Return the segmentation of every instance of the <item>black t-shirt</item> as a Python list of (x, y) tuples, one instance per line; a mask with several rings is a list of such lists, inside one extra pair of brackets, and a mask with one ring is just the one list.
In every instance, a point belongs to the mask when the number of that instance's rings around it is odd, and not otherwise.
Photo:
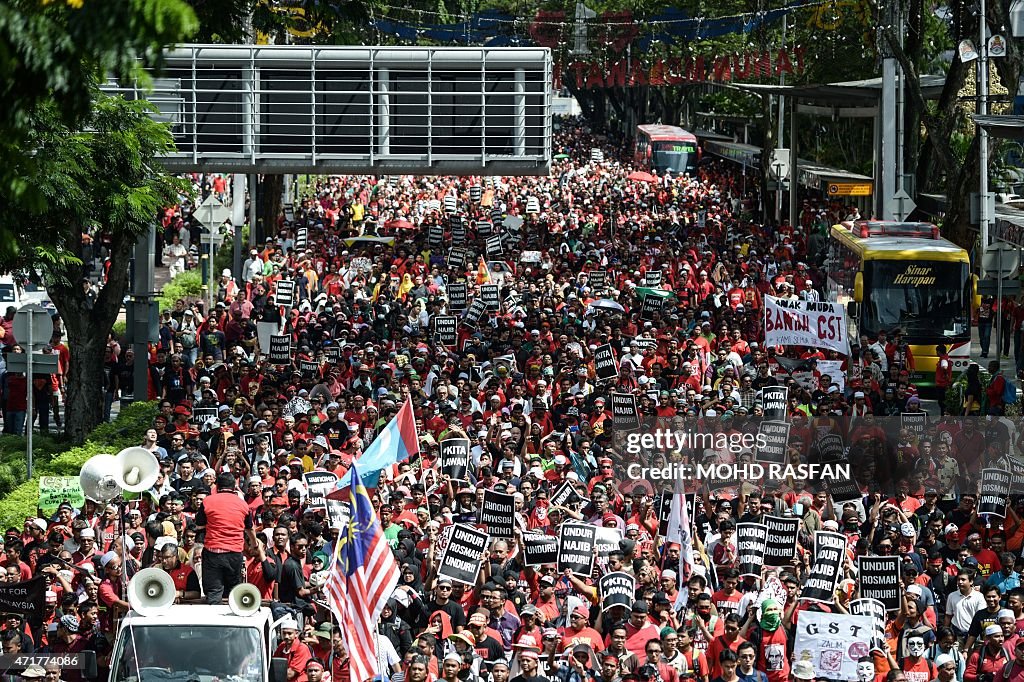
[(466, 623), (466, 616), (463, 608), (451, 598), (446, 604), (440, 605), (432, 601), (426, 605), (427, 612), (431, 614), (439, 610), (449, 615), (452, 628), (465, 627)]
[(298, 592), (305, 584), (305, 578), (301, 564), (293, 557), (289, 556), (283, 563), (281, 567), (281, 573), (279, 583), (279, 598), (282, 603), (304, 605), (305, 601), (298, 596)]

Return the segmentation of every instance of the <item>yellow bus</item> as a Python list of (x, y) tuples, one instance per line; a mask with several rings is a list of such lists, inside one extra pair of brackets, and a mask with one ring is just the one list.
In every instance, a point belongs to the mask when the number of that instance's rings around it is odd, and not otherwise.
[(864, 334), (874, 342), (879, 331), (902, 330), (915, 359), (911, 380), (920, 385), (934, 385), (937, 360), (935, 346), (945, 344), (953, 364), (954, 377), (969, 364), (974, 280), (971, 275), (969, 255), (965, 250), (940, 236), (938, 228), (934, 224), (867, 220), (844, 222), (831, 228), (827, 258), (828, 298), (846, 305), (850, 336), (856, 342)]

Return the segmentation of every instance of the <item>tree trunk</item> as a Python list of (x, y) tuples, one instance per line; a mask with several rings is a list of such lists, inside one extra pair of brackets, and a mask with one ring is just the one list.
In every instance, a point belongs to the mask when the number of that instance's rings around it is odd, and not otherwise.
[[(111, 264), (107, 281), (91, 307), (87, 306), (87, 300), (81, 284), (83, 274), (79, 271), (70, 272), (66, 281), (49, 283), (48, 292), (64, 323), (70, 355), (70, 362), (66, 379), (65, 418), (65, 433), (74, 444), (83, 443), (93, 429), (102, 422), (104, 399), (103, 376), (104, 352), (108, 335), (120, 310), (128, 284), (128, 265), (135, 241), (130, 235), (115, 235), (110, 252)], [(81, 244), (74, 249), (76, 256), (81, 256)]]
[(260, 248), (267, 236), (276, 236), (278, 231), (278, 219), (282, 210), (282, 196), (284, 188), (284, 176), (279, 174), (263, 176), (257, 196), (258, 205), (257, 209), (260, 226), (254, 233), (253, 244), (254, 248)]

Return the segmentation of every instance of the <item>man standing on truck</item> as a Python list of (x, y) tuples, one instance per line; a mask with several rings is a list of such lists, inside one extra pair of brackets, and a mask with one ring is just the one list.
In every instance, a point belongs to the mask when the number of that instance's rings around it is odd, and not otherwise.
[(248, 506), (235, 491), (235, 478), (231, 473), (225, 472), (218, 475), (216, 480), (217, 492), (206, 497), (196, 516), (195, 522), (199, 530), (205, 530), (205, 539), (202, 557), (202, 583), (208, 604), (215, 605), (221, 603), (223, 596), (242, 581), (245, 569), (243, 555), (245, 529), (253, 527)]

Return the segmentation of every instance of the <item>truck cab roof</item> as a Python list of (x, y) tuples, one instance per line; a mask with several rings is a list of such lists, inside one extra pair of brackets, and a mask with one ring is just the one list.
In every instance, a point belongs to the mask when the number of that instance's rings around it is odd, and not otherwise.
[(239, 616), (234, 614), (227, 605), (200, 605), (187, 604), (171, 606), (151, 615), (144, 615), (131, 609), (122, 620), (122, 627), (129, 624), (138, 626), (145, 625), (163, 626), (168, 625), (216, 625), (261, 627), (266, 623), (274, 622), (270, 608), (261, 608), (250, 616)]

